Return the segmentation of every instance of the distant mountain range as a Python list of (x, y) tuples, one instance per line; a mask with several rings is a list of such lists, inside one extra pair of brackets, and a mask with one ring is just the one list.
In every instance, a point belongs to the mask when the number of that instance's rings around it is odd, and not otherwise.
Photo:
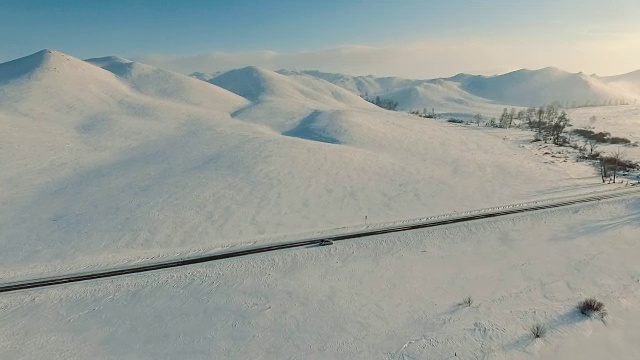
[(287, 75), (307, 75), (322, 79), (362, 96), (374, 97), (378, 96), (398, 101), (402, 109), (410, 109), (435, 108), (436, 112), (453, 113), (497, 113), (505, 106), (515, 106), (522, 107), (547, 105), (556, 102), (566, 107), (573, 107), (597, 105), (609, 105), (635, 102), (640, 96), (640, 70), (626, 74), (608, 77), (601, 77), (579, 73), (570, 73), (557, 68), (548, 67), (537, 70), (529, 70), (523, 69), (500, 75), (492, 76), (461, 74), (447, 78), (419, 80), (392, 77), (354, 76), (310, 70), (297, 71), (281, 70), (277, 72)]

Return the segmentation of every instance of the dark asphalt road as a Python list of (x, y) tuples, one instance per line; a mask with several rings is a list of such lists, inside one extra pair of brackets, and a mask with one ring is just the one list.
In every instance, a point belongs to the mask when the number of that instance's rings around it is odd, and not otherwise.
[(0, 293), (51, 286), (60, 284), (64, 284), (145, 272), (197, 264), (219, 260), (256, 254), (320, 244), (322, 240), (339, 241), (360, 238), (383, 234), (399, 232), (465, 222), (547, 209), (552, 209), (577, 204), (640, 194), (640, 189), (633, 191), (614, 192), (601, 195), (594, 195), (560, 202), (520, 207), (449, 218), (419, 223), (368, 230), (348, 234), (328, 236), (323, 238), (303, 240), (283, 244), (269, 245), (248, 249), (217, 254), (163, 262), (162, 263), (133, 265), (129, 267), (110, 270), (102, 270), (90, 273), (72, 274), (55, 277), (43, 278), (10, 283), (0, 284)]

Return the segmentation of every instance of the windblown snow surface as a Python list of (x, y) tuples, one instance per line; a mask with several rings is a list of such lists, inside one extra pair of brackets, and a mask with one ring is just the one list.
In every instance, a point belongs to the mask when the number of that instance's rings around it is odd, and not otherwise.
[(4, 277), (34, 274), (162, 256), (213, 250), (250, 243), (272, 241), (349, 226), (361, 226), (366, 215), (369, 222), (387, 222), (600, 189), (593, 170), (585, 165), (548, 163), (492, 129), (460, 127), (381, 110), (345, 89), (307, 75), (284, 75), (251, 66), (214, 77), (211, 84), (172, 72), (113, 57), (82, 61), (55, 51), (44, 51), (0, 65), (0, 214), (0, 272)]
[[(133, 276), (0, 295), (0, 357), (4, 359), (258, 359), (493, 359), (634, 360), (640, 358), (640, 273), (638, 266), (640, 210), (640, 197), (635, 197), (482, 221), (339, 242), (332, 246), (303, 248)], [(608, 315), (602, 320), (581, 315), (575, 305), (588, 296), (604, 302)], [(543, 338), (535, 340), (528, 329), (538, 322), (548, 330)], [(459, 304), (469, 295), (474, 300), (470, 308)]]

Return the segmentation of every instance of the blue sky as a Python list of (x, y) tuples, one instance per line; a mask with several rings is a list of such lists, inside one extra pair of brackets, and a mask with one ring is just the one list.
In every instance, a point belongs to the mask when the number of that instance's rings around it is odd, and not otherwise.
[[(383, 59), (388, 60), (391, 52), (400, 48), (399, 57), (422, 43), (422, 53), (433, 50), (442, 60), (436, 71), (453, 73), (463, 71), (490, 72), (522, 67), (555, 65), (577, 71), (619, 72), (633, 69), (633, 49), (618, 62), (611, 58), (610, 52), (624, 47), (624, 40), (632, 46), (640, 32), (640, 2), (635, 0), (565, 0), (561, 1), (495, 0), (476, 1), (464, 0), (340, 0), (218, 1), (118, 0), (100, 1), (78, 0), (2, 0), (0, 8), (0, 61), (6, 61), (46, 48), (52, 48), (80, 58), (115, 54), (132, 58), (149, 60), (182, 71), (191, 71), (198, 64), (192, 57), (212, 53), (240, 57), (239, 65), (249, 62), (254, 54), (257, 62), (264, 61), (265, 51), (283, 58), (304, 54), (312, 54), (356, 45), (377, 50), (388, 49)], [(522, 53), (522, 41), (530, 41), (533, 46), (549, 44), (547, 64), (538, 53), (536, 62), (522, 57), (481, 55), (481, 63), (456, 70), (443, 68), (449, 50), (453, 56), (462, 56), (464, 49), (451, 50), (442, 43), (460, 44), (472, 43), (468, 49), (470, 57), (486, 44), (488, 48), (503, 43), (494, 50), (508, 52), (513, 47)], [(576, 45), (580, 57), (602, 54), (611, 64), (594, 64), (593, 59), (570, 59), (570, 54), (562, 57), (555, 53), (564, 46), (570, 53)], [(365, 61), (364, 67), (378, 73), (386, 72), (368, 64), (367, 57), (361, 54), (357, 59), (345, 59), (347, 69), (360, 69), (353, 61)], [(271, 59), (275, 67), (281, 63), (304, 67), (304, 62)], [(216, 70), (215, 64), (203, 62), (203, 70)], [(340, 71), (340, 64), (332, 64), (327, 70)], [(397, 63), (391, 67), (403, 70), (414, 71)], [(321, 65), (317, 60), (309, 65)], [(211, 56), (209, 62), (219, 59)]]

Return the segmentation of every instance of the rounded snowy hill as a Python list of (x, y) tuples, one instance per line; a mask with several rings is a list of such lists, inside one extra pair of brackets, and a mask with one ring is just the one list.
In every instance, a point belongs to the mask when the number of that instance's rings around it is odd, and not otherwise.
[(389, 92), (382, 95), (386, 98), (398, 101), (400, 107), (406, 109), (412, 109), (421, 110), (426, 108), (429, 113), (432, 109), (436, 110), (441, 114), (468, 117), (470, 117), (477, 113), (488, 115), (494, 115), (502, 112), (504, 105), (471, 94), (461, 89), (459, 84), (451, 81), (441, 80), (434, 80), (416, 85), (405, 87), (399, 90)]
[(304, 74), (323, 79), (354, 93), (371, 97), (378, 96), (398, 101), (400, 109), (407, 110), (434, 109), (438, 114), (460, 117), (471, 117), (477, 113), (489, 116), (499, 115), (504, 107), (519, 106), (543, 106), (558, 102), (567, 107), (589, 105), (601, 105), (625, 101), (630, 103), (635, 99), (640, 98), (640, 89), (639, 72), (610, 77), (587, 76), (581, 73), (571, 73), (551, 67), (538, 70), (529, 70), (523, 69), (505, 74), (493, 76), (472, 75), (462, 73), (452, 77), (428, 80), (414, 80), (391, 77), (353, 76), (320, 72), (315, 70), (295, 71), (279, 70), (283, 74)]
[(313, 77), (300, 74), (292, 74), (287, 76), (262, 68), (252, 66), (229, 71), (210, 80), (211, 83), (226, 89), (252, 101), (272, 99), (284, 99), (315, 104), (322, 106), (352, 106), (365, 107), (370, 106), (358, 96), (330, 83)]
[[(0, 80), (2, 96), (0, 98), (0, 104), (4, 107), (19, 107), (27, 103), (45, 102), (41, 104), (47, 106), (66, 99), (81, 102), (86, 101), (95, 103), (86, 105), (96, 106), (95, 102), (106, 101), (110, 94), (118, 92), (126, 91), (126, 86), (110, 73), (98, 69), (87, 63), (52, 50), (44, 50), (28, 56), (0, 65)], [(85, 86), (88, 80), (94, 86)]]
[(359, 95), (368, 96), (373, 96), (393, 91), (410, 86), (417, 85), (423, 82), (422, 80), (412, 80), (393, 77), (376, 77), (371, 75), (363, 76), (353, 76), (341, 74), (320, 72), (316, 70), (293, 71), (283, 70), (277, 72), (287, 75), (307, 75), (319, 78), (325, 80)]
[(262, 125), (278, 133), (284, 133), (297, 127), (316, 111), (327, 111), (345, 109), (357, 109), (380, 112), (382, 110), (353, 93), (321, 79), (302, 74), (283, 75), (269, 70), (257, 67), (246, 67), (224, 73), (214, 78), (210, 82), (252, 101), (252, 105), (233, 113), (234, 118), (244, 121)]
[(635, 99), (640, 97), (640, 70), (620, 75), (599, 78), (603, 81), (610, 85), (632, 93), (636, 95)]
[(117, 111), (113, 109), (127, 107), (124, 98), (138, 99), (142, 102), (152, 103), (160, 99), (182, 104), (210, 105), (218, 110), (232, 111), (247, 104), (247, 101), (232, 93), (212, 85), (201, 82), (183, 75), (124, 60), (116, 57), (101, 58), (95, 61), (106, 68), (104, 69), (53, 50), (44, 50), (29, 56), (0, 65), (0, 80), (2, 96), (0, 102), (5, 108), (19, 108), (24, 105), (38, 104), (47, 110), (74, 111), (80, 112)]
[(538, 70), (530, 70), (524, 69), (501, 75), (489, 77), (479, 76), (464, 79), (461, 83), (462, 89), (474, 95), (506, 104), (525, 106), (539, 106), (556, 102), (569, 105), (600, 104), (611, 99), (629, 98), (630, 94), (609, 86), (597, 78), (580, 73), (571, 73), (551, 67)]
[(85, 61), (100, 67), (103, 67), (111, 65), (120, 63), (121, 64), (131, 63), (133, 61), (117, 56), (108, 56), (104, 57), (86, 59)]
[(248, 103), (237, 96), (230, 96), (229, 92), (220, 88), (194, 78), (170, 71), (135, 62), (125, 61), (117, 56), (97, 59), (91, 59), (87, 61), (111, 72), (129, 84), (137, 91), (146, 95), (171, 101), (225, 111), (232, 111)]

